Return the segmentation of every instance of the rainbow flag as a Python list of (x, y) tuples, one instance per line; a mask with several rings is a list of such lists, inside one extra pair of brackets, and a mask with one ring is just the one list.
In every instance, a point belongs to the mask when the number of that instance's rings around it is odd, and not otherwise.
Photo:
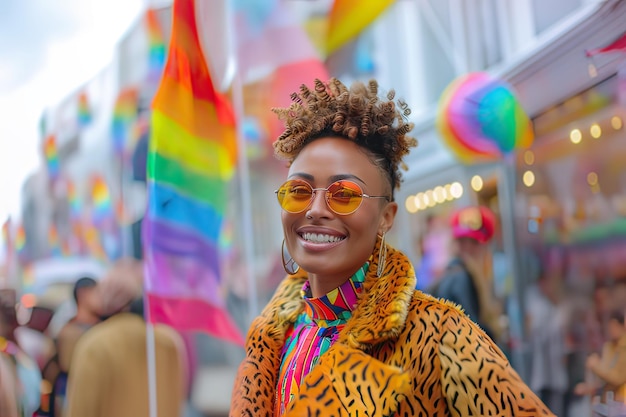
[(6, 219), (2, 226), (2, 236), (3, 242), (5, 245), (9, 242), (10, 238), (10, 229), (11, 219), (10, 217)]
[(15, 233), (14, 244), (15, 250), (19, 253), (23, 250), (26, 244), (26, 235), (25, 230), (23, 224), (19, 224), (17, 228)]
[(58, 155), (56, 139), (55, 135), (48, 135), (44, 142), (44, 155), (48, 172), (49, 177), (51, 180), (55, 180), (58, 178), (60, 171), (60, 167)]
[(334, 0), (332, 8), (329, 17), (326, 45), (327, 54), (330, 55), (336, 51), (354, 38), (376, 19), (379, 15), (389, 7), (396, 0)]
[(30, 262), (22, 267), (22, 272), (21, 276), (22, 280), (22, 291), (25, 293), (31, 292), (35, 284), (35, 273), (33, 265)]
[(48, 246), (50, 250), (51, 255), (56, 256), (61, 255), (61, 249), (59, 237), (57, 229), (55, 225), (51, 224), (48, 230)]
[(147, 9), (145, 16), (145, 24), (148, 40), (148, 81), (157, 84), (161, 77), (165, 61), (166, 47), (163, 33), (163, 29), (158, 17), (157, 11), (153, 9)]
[(84, 127), (90, 124), (92, 120), (92, 114), (88, 99), (86, 92), (80, 92), (78, 99), (78, 124), (80, 127)]
[(90, 221), (81, 228), (83, 234), (82, 238), (85, 244), (87, 252), (92, 256), (97, 259), (102, 260), (107, 260), (107, 255), (103, 247), (102, 242), (102, 238), (100, 233), (98, 229)]
[(111, 198), (108, 186), (104, 178), (100, 174), (95, 174), (92, 178), (91, 196), (92, 202), (92, 218), (95, 224), (100, 224), (111, 216), (112, 212), (112, 205)]
[(9, 216), (5, 221), (2, 226), (2, 242), (4, 249), (5, 255), (5, 259), (10, 259), (12, 254), (13, 248), (13, 243), (11, 237), (11, 219)]
[(81, 206), (80, 201), (77, 195), (76, 188), (74, 184), (71, 180), (67, 180), (67, 196), (69, 208), (70, 215), (70, 219), (74, 221), (80, 218), (81, 214)]
[(143, 225), (148, 321), (167, 324), (180, 330), (200, 330), (234, 343), (243, 345), (243, 336), (226, 310), (221, 281), (219, 243), (226, 208), (227, 188), (234, 173), (237, 155), (235, 118), (229, 101), (215, 89), (200, 45), (193, 0), (175, 0), (173, 6), (173, 23), (168, 55), (162, 79), (152, 105), (152, 122), (147, 165), (148, 189), (148, 207)]
[(117, 155), (123, 155), (133, 132), (133, 127), (138, 115), (138, 89), (134, 87), (129, 87), (121, 90), (114, 105), (111, 132), (114, 150)]

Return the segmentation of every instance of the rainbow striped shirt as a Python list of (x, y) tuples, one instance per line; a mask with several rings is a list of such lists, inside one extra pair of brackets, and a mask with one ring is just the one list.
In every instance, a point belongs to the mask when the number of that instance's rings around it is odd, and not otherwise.
[(281, 356), (282, 358), (277, 389), (275, 408), (275, 416), (282, 416), (288, 408), (289, 403), (296, 395), (303, 380), (317, 362), (319, 358), (337, 339), (339, 333), (351, 316), (359, 295), (370, 263), (366, 262), (355, 274), (341, 285), (324, 296), (317, 298), (311, 296), (309, 281), (304, 284), (302, 291), (302, 296), (305, 302), (305, 308), (288, 332)]

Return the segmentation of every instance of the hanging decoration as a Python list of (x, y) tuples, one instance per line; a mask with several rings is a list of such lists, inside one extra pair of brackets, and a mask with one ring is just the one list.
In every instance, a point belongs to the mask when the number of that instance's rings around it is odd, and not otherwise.
[(599, 54), (619, 52), (626, 53), (626, 31), (616, 39), (616, 40), (605, 46), (591, 49), (585, 51), (587, 57), (591, 57)]
[(439, 102), (436, 125), (445, 143), (461, 162), (468, 164), (492, 161), (500, 159), (511, 154), (516, 150), (529, 147), (534, 139), (532, 124), (517, 98), (511, 86), (506, 82), (483, 72), (476, 72), (459, 77), (448, 86), (442, 95)]
[(68, 251), (74, 254), (82, 254), (85, 247), (84, 243), (83, 222), (83, 205), (80, 198), (79, 198), (75, 183), (71, 179), (67, 178), (66, 183), (66, 192), (69, 215), (70, 234), (67, 240), (63, 242), (68, 249)]
[(48, 231), (48, 247), (51, 256), (55, 257), (61, 255), (61, 247), (57, 228), (55, 224), (50, 224)]
[(78, 99), (78, 112), (77, 116), (78, 122), (79, 127), (85, 127), (91, 123), (92, 119), (92, 113), (88, 98), (86, 92), (80, 92)]
[(326, 47), (328, 55), (332, 54), (356, 37), (394, 3), (395, 0), (381, 0), (361, 2), (350, 0), (334, 0), (329, 16), (328, 32), (326, 42)]
[(14, 242), (14, 246), (15, 250), (17, 253), (21, 253), (23, 250), (26, 244), (26, 235), (25, 230), (23, 224), (20, 223), (17, 227), (15, 234)]
[(91, 195), (92, 199), (92, 217), (96, 225), (101, 224), (111, 216), (112, 212), (112, 204), (109, 189), (105, 180), (102, 176), (95, 174), (92, 179), (92, 191)]
[(70, 218), (73, 221), (80, 219), (81, 213), (81, 205), (79, 200), (74, 182), (68, 179), (67, 182), (67, 196), (69, 208), (69, 212)]
[[(589, 70), (590, 76), (595, 77), (599, 73), (593, 58), (599, 55), (612, 54), (618, 53), (622, 54), (626, 53), (626, 31), (619, 38), (607, 45), (585, 51), (587, 57), (593, 61), (589, 65)], [(617, 91), (617, 101), (621, 106), (626, 107), (626, 60), (622, 59), (617, 69), (617, 80), (618, 84)]]
[(60, 172), (60, 168), (57, 145), (56, 136), (51, 134), (46, 137), (44, 141), (44, 156), (46, 164), (48, 174), (50, 181), (55, 181), (59, 176)]
[(148, 81), (153, 84), (157, 84), (161, 77), (165, 61), (166, 53), (166, 48), (163, 29), (156, 10), (152, 9), (147, 9), (145, 17), (145, 24), (148, 40)]
[(82, 229), (83, 234), (84, 234), (83, 238), (85, 243), (87, 252), (93, 257), (99, 260), (103, 261), (107, 260), (107, 255), (101, 243), (102, 239), (99, 230), (93, 224), (89, 222)]
[(121, 90), (117, 97), (113, 112), (113, 116), (111, 132), (113, 147), (115, 154), (120, 156), (124, 155), (134, 129), (134, 123), (136, 122), (138, 114), (138, 89), (135, 87), (128, 87)]
[(120, 257), (122, 248), (121, 236), (115, 213), (115, 210), (109, 187), (104, 177), (100, 174), (94, 174), (91, 179), (91, 212), (87, 222), (83, 225), (86, 245), (93, 256), (111, 261)]

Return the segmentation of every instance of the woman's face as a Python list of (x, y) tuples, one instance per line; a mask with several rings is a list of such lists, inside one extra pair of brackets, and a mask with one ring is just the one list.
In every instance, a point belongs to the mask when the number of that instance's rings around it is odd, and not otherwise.
[[(354, 213), (347, 215), (340, 215), (333, 212), (326, 203), (324, 192), (316, 192), (312, 202), (306, 210), (295, 214), (282, 211), (282, 219), (287, 249), (298, 265), (308, 272), (313, 291), (315, 292), (315, 282), (323, 283), (323, 293), (332, 290), (341, 284), (361, 267), (373, 252), (377, 234), (388, 231), (391, 227), (397, 210), (397, 204), (381, 198), (363, 198), (362, 204)], [(288, 179), (298, 179), (307, 181), (314, 188), (325, 188), (337, 180), (346, 179), (356, 183), (362, 188), (364, 194), (376, 196), (391, 196), (390, 188), (382, 172), (354, 142), (342, 138), (324, 137), (315, 140), (304, 147), (289, 169)]]

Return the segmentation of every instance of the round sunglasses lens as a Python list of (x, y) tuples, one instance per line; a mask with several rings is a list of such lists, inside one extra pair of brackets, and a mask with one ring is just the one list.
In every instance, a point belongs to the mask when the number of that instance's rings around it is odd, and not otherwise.
[(278, 190), (277, 195), (279, 203), (285, 211), (293, 213), (298, 213), (304, 210), (310, 203), (312, 196), (312, 190), (309, 184), (306, 182), (295, 180), (285, 182)]
[(363, 198), (362, 195), (362, 191), (358, 184), (348, 181), (339, 181), (332, 184), (328, 187), (328, 203), (331, 209), (337, 213), (342, 214), (350, 214), (359, 208)]

